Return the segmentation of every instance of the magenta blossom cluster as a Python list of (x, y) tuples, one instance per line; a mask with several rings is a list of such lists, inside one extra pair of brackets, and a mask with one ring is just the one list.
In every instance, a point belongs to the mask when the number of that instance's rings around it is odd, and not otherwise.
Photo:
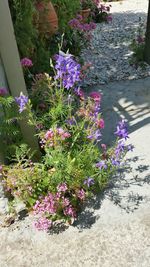
[(139, 45), (144, 44), (145, 40), (145, 38), (143, 36), (139, 35), (138, 34), (136, 41)]
[(111, 5), (98, 4), (100, 5), (98, 6), (100, 11), (103, 12), (110, 12), (110, 9)]
[(69, 21), (69, 26), (72, 28), (82, 32), (89, 32), (95, 29), (96, 29), (96, 24), (94, 22), (86, 23), (84, 22), (82, 17), (83, 16), (79, 15), (77, 17)]
[(0, 87), (0, 96), (5, 96), (8, 92), (6, 88), (2, 87), (1, 89)]
[(89, 95), (90, 98), (93, 99), (98, 105), (101, 101), (102, 97), (101, 93), (100, 93), (96, 91), (92, 91)]
[(80, 81), (81, 68), (80, 64), (79, 64), (76, 62), (71, 54), (67, 54), (61, 53), (58, 56), (58, 53), (55, 57), (56, 61), (55, 67), (56, 73), (55, 79), (57, 80), (58, 79), (63, 82), (62, 83), (65, 89), (66, 88), (68, 90), (72, 88), (76, 83)]
[(112, 21), (112, 17), (109, 13), (110, 11), (111, 5), (107, 5), (100, 2), (102, 1), (99, 0), (93, 0), (98, 10), (100, 15), (102, 16), (103, 20), (104, 20), (109, 23), (110, 22)]
[(41, 230), (46, 231), (50, 228), (52, 227), (52, 221), (44, 217), (40, 217), (35, 223), (34, 221), (34, 225), (37, 230)]
[(63, 128), (59, 127), (60, 128), (56, 128), (54, 129), (50, 128), (44, 135), (44, 136), (41, 141), (42, 147), (44, 147), (46, 145), (50, 146), (51, 147), (52, 147), (58, 144), (59, 141), (63, 141), (70, 137), (72, 135), (69, 132), (64, 130)]
[[(66, 183), (62, 183), (57, 186), (57, 191), (55, 194), (49, 193), (44, 197), (39, 200), (37, 200), (35, 205), (34, 206), (34, 214), (38, 216), (39, 217), (37, 221), (36, 223), (35, 221), (35, 227), (39, 230), (48, 230), (52, 225), (52, 221), (54, 216), (55, 216), (60, 212), (64, 214), (64, 218), (68, 219), (68, 220), (72, 219), (73, 221), (76, 217), (76, 213), (75, 209), (71, 203), (70, 202), (69, 198), (65, 196), (66, 193), (68, 189)], [(79, 199), (83, 199), (85, 197), (85, 193), (83, 189), (77, 192), (77, 196)]]
[(25, 67), (32, 67), (33, 65), (32, 60), (28, 58), (22, 58), (24, 59), (20, 59), (22, 60), (20, 61), (22, 66)]

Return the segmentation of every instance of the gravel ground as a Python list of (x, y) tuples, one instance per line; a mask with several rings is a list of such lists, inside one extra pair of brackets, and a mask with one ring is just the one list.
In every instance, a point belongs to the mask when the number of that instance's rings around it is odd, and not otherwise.
[[(104, 140), (110, 144), (113, 140), (114, 127), (117, 120), (124, 117), (129, 123), (130, 141), (135, 147), (134, 151), (127, 154), (127, 167), (120, 171), (112, 180), (105, 192), (96, 196), (86, 204), (74, 225), (67, 228), (59, 226), (49, 233), (38, 232), (32, 226), (32, 215), (28, 216), (8, 227), (0, 228), (0, 267), (72, 267), (112, 267), (150, 267), (150, 173), (150, 155), (149, 151), (150, 143), (149, 135), (150, 131), (150, 77), (143, 79), (112, 82), (106, 85), (98, 85), (92, 88), (94, 90), (102, 91), (103, 95), (102, 108), (106, 126), (104, 134)], [(113, 9), (117, 12), (128, 10), (132, 11), (135, 7), (138, 13), (146, 11), (147, 5), (147, 1), (141, 0), (135, 1), (124, 1), (123, 4), (117, 3), (113, 3)], [(127, 17), (124, 12), (122, 18)]]
[(143, 77), (150, 76), (150, 67), (146, 66), (144, 70), (140, 67), (136, 68), (130, 65), (130, 61), (132, 56), (132, 52), (130, 46), (131, 42), (135, 37), (135, 33), (139, 25), (139, 17), (141, 17), (145, 29), (146, 28), (146, 24), (148, 5), (148, 0), (125, 0), (121, 2), (113, 2), (111, 10), (113, 21), (112, 19), (112, 23), (106, 24), (107, 23), (97, 24), (97, 28), (93, 34), (92, 44), (90, 48), (84, 51), (82, 56), (85, 62), (90, 62), (92, 65), (88, 74), (85, 84), (104, 84), (113, 81), (130, 79), (128, 80), (137, 79)]

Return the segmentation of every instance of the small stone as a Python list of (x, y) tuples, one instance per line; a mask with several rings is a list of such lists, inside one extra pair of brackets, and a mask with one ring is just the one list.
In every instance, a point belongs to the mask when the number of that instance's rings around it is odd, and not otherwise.
[(26, 210), (26, 205), (22, 202), (17, 202), (14, 207), (16, 212), (18, 213), (24, 210)]

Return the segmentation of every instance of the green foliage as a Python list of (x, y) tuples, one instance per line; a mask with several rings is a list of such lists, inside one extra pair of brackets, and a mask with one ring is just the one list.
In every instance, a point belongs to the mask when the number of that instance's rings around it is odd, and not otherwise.
[[(23, 109), (22, 113), (28, 115), (29, 122), (36, 127), (42, 154), (41, 159), (37, 162), (32, 162), (33, 155), (27, 145), (23, 144), (16, 148), (15, 158), (13, 158), (14, 164), (7, 167), (1, 168), (1, 170), (6, 190), (10, 195), (11, 200), (15, 201), (16, 198), (23, 201), (29, 210), (33, 209), (38, 215), (42, 216), (41, 220), (45, 219), (43, 227), (45, 227), (45, 223), (48, 219), (54, 221), (58, 219), (69, 220), (74, 219), (80, 204), (90, 195), (99, 190), (102, 190), (107, 184), (110, 178), (119, 165), (127, 149), (122, 141), (115, 144), (113, 148), (107, 149), (105, 144), (99, 146), (101, 134), (101, 130), (104, 126), (104, 122), (99, 111), (100, 106), (101, 94), (97, 92), (93, 92), (89, 95), (85, 96), (83, 91), (76, 89), (76, 83), (79, 79), (80, 75), (80, 67), (70, 55), (61, 52), (56, 61), (58, 65), (52, 70), (58, 77), (53, 78), (46, 74), (35, 76), (34, 82), (31, 94), (31, 101), (29, 100), (25, 107), (27, 113)], [(11, 106), (11, 99), (6, 100), (2, 98), (3, 106)], [(75, 79), (70, 82), (71, 78), (70, 73), (73, 73)], [(124, 123), (120, 122), (120, 127), (124, 127)], [(50, 61), (51, 68), (53, 66), (52, 61)], [(60, 71), (62, 75), (59, 77)]]
[(145, 35), (144, 26), (143, 22), (139, 16), (139, 25), (137, 29), (136, 33), (134, 33), (134, 38), (131, 43), (130, 47), (133, 52), (132, 59), (131, 57), (130, 63), (136, 66), (137, 67), (139, 65), (144, 68), (145, 67), (144, 58), (145, 41)]
[(35, 13), (34, 4), (33, 6), (33, 1), (29, 0), (11, 0), (10, 2), (9, 0), (10, 9), (12, 16), (17, 43), (19, 48), (20, 56), (23, 57), (30, 57), (33, 55), (35, 47), (34, 41), (37, 36), (37, 34), (36, 30), (33, 25), (33, 16)]
[(21, 140), (21, 136), (20, 129), (18, 123), (17, 123), (20, 118), (20, 117), (18, 114), (17, 108), (14, 102), (14, 99), (10, 96), (6, 97), (0, 97), (0, 107), (2, 115), (0, 117), (0, 138), (2, 141), (5, 148), (5, 154), (8, 158), (9, 157), (14, 153), (14, 144), (18, 145)]
[[(64, 88), (59, 86), (59, 82), (55, 81), (47, 75), (43, 75), (37, 76), (32, 91), (32, 97), (36, 120), (32, 120), (38, 130), (39, 129), (37, 133), (39, 137), (43, 154), (41, 161), (37, 163), (32, 163), (32, 154), (26, 145), (22, 145), (16, 148), (16, 155), (14, 159), (15, 164), (7, 168), (5, 176), (6, 187), (10, 189), (11, 195), (12, 197), (21, 199), (28, 207), (32, 207), (42, 194), (44, 197), (48, 192), (55, 193), (57, 192), (57, 187), (62, 183), (66, 183), (71, 193), (70, 197), (74, 203), (74, 206), (77, 200), (73, 192), (79, 191), (83, 187), (87, 195), (91, 193), (91, 188), (87, 187), (84, 182), (87, 177), (92, 177), (95, 181), (92, 189), (96, 191), (98, 188), (102, 189), (107, 183), (110, 176), (115, 169), (108, 165), (108, 168), (100, 171), (94, 166), (102, 156), (102, 152), (98, 147), (96, 141), (88, 140), (87, 136), (93, 126), (93, 123), (89, 117), (84, 117), (80, 114), (80, 110), (86, 109), (88, 114), (92, 113), (94, 102), (89, 98), (86, 102), (82, 101), (71, 92), (69, 92), (70, 101), (68, 101), (68, 93)], [(49, 129), (54, 133), (52, 140), (47, 140), (46, 142), (45, 136)], [(63, 138), (57, 134), (58, 130), (69, 134), (67, 138)], [(43, 110), (38, 109), (41, 102), (45, 104), (46, 108)], [(72, 117), (74, 120), (74, 124), (68, 125), (67, 121)], [(31, 106), (26, 107), (32, 114)], [(37, 127), (41, 124), (42, 128)]]
[(68, 0), (52, 0), (52, 2), (54, 5), (58, 16), (59, 24), (59, 28), (61, 33), (65, 33), (69, 31), (68, 23), (71, 19), (75, 17), (76, 15), (80, 10), (80, 0), (76, 0), (72, 1)]
[[(80, 0), (76, 0), (72, 1), (68, 0), (52, 0), (52, 4), (53, 3), (56, 10), (58, 16), (59, 28), (59, 33), (57, 36), (58, 39), (57, 43), (60, 43), (61, 39), (61, 35), (64, 34), (64, 39), (63, 43), (62, 50), (65, 51), (69, 50), (71, 54), (76, 55), (74, 56), (79, 56), (82, 48), (82, 41), (83, 35), (82, 38), (79, 34), (75, 34), (68, 24), (68, 22), (72, 19), (76, 17), (76, 15), (80, 13), (81, 7)], [(52, 41), (52, 45), (53, 47), (53, 43)], [(55, 52), (57, 51), (56, 49)]]
[[(33, 73), (49, 72), (49, 58), (59, 51), (58, 45), (61, 41), (61, 34), (65, 33), (64, 39), (63, 48), (66, 52), (69, 48), (70, 53), (75, 55), (79, 55), (82, 47), (81, 40), (80, 36), (74, 35), (68, 24), (69, 21), (76, 16), (76, 15), (80, 10), (80, 0), (69, 1), (71, 0), (52, 0), (58, 16), (59, 26), (59, 32), (48, 38), (42, 37), (36, 28), (36, 20), (37, 12), (35, 8), (35, 4), (39, 0), (9, 0), (9, 4), (13, 22), (17, 42), (21, 58), (26, 57), (32, 58), (34, 64), (32, 69)], [(26, 79), (27, 85), (31, 85), (27, 77)]]
[(82, 9), (91, 9), (92, 10), (95, 6), (95, 4), (93, 0), (81, 0), (81, 5)]
[(137, 40), (133, 40), (132, 45), (131, 43), (131, 48), (134, 53), (134, 54), (133, 56), (136, 62), (143, 62), (144, 60), (144, 47), (145, 47), (144, 43), (140, 44), (135, 41)]
[[(55, 53), (58, 50), (56, 46), (50, 46), (51, 41), (53, 42), (54, 37), (48, 38), (50, 39), (42, 38), (41, 37), (36, 27), (36, 20), (37, 12), (35, 8), (35, 6), (36, 0), (9, 0), (9, 4), (13, 23), (14, 27), (15, 34), (17, 42), (20, 55), (21, 58), (27, 57), (32, 58), (32, 59), (34, 63), (33, 69), (32, 67), (34, 73), (38, 72), (48, 72), (49, 68), (49, 57)], [(53, 47), (53, 49), (50, 48)]]

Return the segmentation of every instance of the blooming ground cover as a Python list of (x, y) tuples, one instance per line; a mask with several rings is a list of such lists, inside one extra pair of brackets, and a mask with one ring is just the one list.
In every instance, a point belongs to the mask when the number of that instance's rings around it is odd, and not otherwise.
[[(123, 163), (123, 159), (126, 152), (133, 149), (132, 145), (126, 145), (125, 141), (128, 139), (128, 132), (126, 123), (123, 119), (114, 128), (114, 133), (116, 136), (116, 141), (113, 146), (109, 148), (101, 142), (103, 129), (105, 124), (101, 114), (101, 107), (102, 95), (98, 92), (92, 92), (88, 95), (81, 89), (80, 84), (83, 75), (81, 66), (71, 54), (60, 51), (50, 63), (54, 75), (44, 74), (32, 75), (33, 80), (32, 87), (29, 97), (22, 94), (14, 99), (7, 95), (7, 91), (3, 88), (1, 88), (0, 102), (5, 110), (7, 105), (11, 111), (12, 106), (17, 111), (15, 121), (16, 122), (25, 117), (31, 125), (35, 126), (41, 152), (41, 159), (38, 161), (33, 161), (33, 155), (30, 149), (23, 141), (15, 147), (15, 155), (8, 166), (1, 166), (0, 170), (6, 194), (11, 202), (11, 211), (15, 205), (16, 201), (23, 201), (29, 211), (34, 213), (35, 217), (35, 227), (40, 230), (47, 230), (51, 227), (58, 221), (73, 223), (76, 218), (82, 204), (88, 197), (92, 197), (93, 194), (104, 189), (113, 174)], [(32, 68), (32, 62), (26, 58), (21, 61), (24, 68)]]

